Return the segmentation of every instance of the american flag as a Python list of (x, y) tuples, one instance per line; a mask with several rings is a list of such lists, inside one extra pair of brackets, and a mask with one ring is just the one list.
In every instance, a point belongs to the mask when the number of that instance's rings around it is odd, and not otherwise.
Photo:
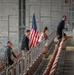
[(39, 37), (37, 29), (36, 22), (35, 14), (33, 14), (32, 26), (30, 34), (30, 48), (32, 48), (38, 44), (38, 41)]

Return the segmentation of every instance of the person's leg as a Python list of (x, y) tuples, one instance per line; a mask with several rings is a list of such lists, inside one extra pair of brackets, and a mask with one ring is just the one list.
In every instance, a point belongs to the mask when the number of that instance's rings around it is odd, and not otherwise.
[(62, 40), (63, 39), (58, 39), (58, 44), (57, 44), (59, 48), (60, 43)]
[(58, 38), (58, 42), (57, 45), (59, 48), (60, 43), (62, 40), (62, 35), (59, 34), (57, 38)]
[(64, 41), (63, 39), (64, 43), (68, 38), (66, 34), (64, 32)]

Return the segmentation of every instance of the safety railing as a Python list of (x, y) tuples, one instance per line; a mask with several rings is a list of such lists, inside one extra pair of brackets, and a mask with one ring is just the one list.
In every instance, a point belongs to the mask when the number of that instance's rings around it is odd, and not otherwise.
[(56, 70), (57, 64), (60, 57), (60, 55), (62, 48), (61, 50), (63, 42), (63, 41), (62, 39), (62, 43), (61, 41), (59, 48), (58, 45), (55, 49), (51, 59), (49, 62), (48, 66), (47, 66), (46, 70), (45, 70), (43, 75), (54, 75), (54, 74)]
[(49, 44), (55, 37), (55, 31), (53, 31), (48, 37), (48, 42), (45, 41), (44, 39), (41, 43), (37, 44), (37, 46), (33, 48), (29, 51), (16, 62), (11, 66), (9, 67), (4, 71), (0, 73), (0, 75), (5, 75), (3, 74), (10, 75), (23, 75), (23, 73), (26, 74), (26, 73), (29, 69), (35, 62), (38, 58), (43, 52), (45, 45), (47, 43)]
[(61, 50), (63, 42), (63, 40), (60, 44), (60, 48), (59, 46), (58, 51), (54, 61), (51, 69), (49, 75), (54, 75), (54, 74), (56, 70), (57, 64), (59, 60), (62, 49)]

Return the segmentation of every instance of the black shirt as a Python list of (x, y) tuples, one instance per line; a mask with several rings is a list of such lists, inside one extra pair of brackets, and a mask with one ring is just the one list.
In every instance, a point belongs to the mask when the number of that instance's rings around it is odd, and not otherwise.
[(25, 50), (25, 49), (29, 50), (29, 38), (28, 37), (24, 35), (22, 41), (21, 46), (21, 50)]
[(57, 34), (60, 33), (62, 33), (62, 29), (63, 30), (65, 25), (65, 21), (63, 19), (59, 24), (57, 28)]

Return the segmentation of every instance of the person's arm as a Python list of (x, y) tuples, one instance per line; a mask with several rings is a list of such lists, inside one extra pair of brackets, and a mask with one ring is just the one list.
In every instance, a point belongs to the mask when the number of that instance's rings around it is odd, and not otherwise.
[(12, 50), (13, 57), (14, 56), (16, 59), (16, 56)]
[(68, 30), (65, 26), (65, 22), (61, 23), (63, 24), (62, 27), (62, 29)]
[(62, 26), (61, 24), (63, 30), (64, 28), (65, 30), (65, 23), (66, 22), (62, 21)]
[(41, 35), (44, 39), (45, 37), (45, 33), (42, 33)]
[(13, 56), (15, 57), (14, 60), (17, 61), (17, 58), (13, 51), (12, 52)]

